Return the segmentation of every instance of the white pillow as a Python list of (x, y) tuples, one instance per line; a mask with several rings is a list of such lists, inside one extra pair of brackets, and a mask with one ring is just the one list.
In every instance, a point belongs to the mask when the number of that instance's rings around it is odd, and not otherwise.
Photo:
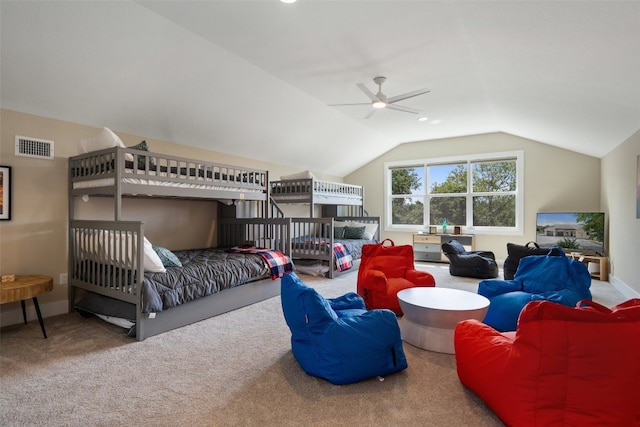
[[(96, 136), (88, 138), (81, 139), (80, 144), (80, 153), (86, 153), (119, 146), (118, 147), (126, 148), (126, 147), (120, 138), (112, 131), (105, 126)], [(125, 155), (126, 160), (131, 161), (133, 160), (133, 155), (127, 152)]]
[(144, 270), (151, 272), (166, 272), (166, 269), (162, 263), (160, 258), (153, 248), (152, 244), (144, 236)]
[(126, 147), (119, 137), (108, 128), (104, 127), (96, 136), (88, 138), (81, 139), (80, 144), (80, 152), (85, 153), (105, 149), (117, 146)]
[[(117, 265), (123, 265), (125, 260), (130, 260), (136, 255), (133, 250), (133, 241), (130, 233), (124, 234), (102, 230), (98, 236), (98, 241), (100, 249), (103, 253), (109, 253), (110, 257), (109, 261)], [(152, 244), (144, 237), (143, 247), (144, 251), (143, 268), (145, 271), (156, 272), (167, 272), (158, 255), (153, 248)], [(80, 248), (84, 246), (79, 241)], [(127, 239), (123, 243), (121, 239)]]
[(313, 174), (308, 170), (307, 171), (281, 176), (280, 175), (280, 180), (287, 180), (306, 179), (313, 179), (315, 178)]

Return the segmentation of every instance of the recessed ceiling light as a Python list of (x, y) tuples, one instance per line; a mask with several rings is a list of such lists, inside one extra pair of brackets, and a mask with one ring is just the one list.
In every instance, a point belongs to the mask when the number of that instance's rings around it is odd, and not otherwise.
[(423, 122), (428, 120), (428, 117), (421, 116), (423, 117), (420, 117), (416, 120)]
[(298, 0), (279, 0), (283, 3), (290, 4), (290, 3), (294, 3)]

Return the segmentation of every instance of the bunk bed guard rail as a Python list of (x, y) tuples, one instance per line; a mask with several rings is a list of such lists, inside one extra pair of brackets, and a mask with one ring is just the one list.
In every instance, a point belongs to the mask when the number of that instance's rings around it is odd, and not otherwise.
[(262, 219), (258, 218), (221, 218), (216, 221), (218, 221), (217, 243), (219, 247), (230, 247), (242, 245), (249, 245), (261, 248), (268, 248), (279, 251), (291, 257), (291, 218), (266, 218)]
[(143, 280), (144, 240), (144, 226), (142, 222), (132, 221), (103, 221), (71, 220), (69, 228), (69, 303), (71, 309), (75, 301), (74, 291), (75, 287), (94, 292), (114, 298), (136, 304), (140, 303), (139, 287)]

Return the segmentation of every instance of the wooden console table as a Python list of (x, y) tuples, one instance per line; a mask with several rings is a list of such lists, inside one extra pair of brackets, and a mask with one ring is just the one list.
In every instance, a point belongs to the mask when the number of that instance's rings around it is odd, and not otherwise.
[(41, 313), (36, 296), (49, 292), (53, 289), (53, 277), (44, 275), (16, 275), (13, 281), (2, 282), (0, 286), (0, 304), (10, 303), (11, 302), (20, 301), (22, 309), (24, 323), (27, 324), (25, 304), (25, 300), (31, 298), (34, 304), (42, 332), (45, 340), (47, 337)]

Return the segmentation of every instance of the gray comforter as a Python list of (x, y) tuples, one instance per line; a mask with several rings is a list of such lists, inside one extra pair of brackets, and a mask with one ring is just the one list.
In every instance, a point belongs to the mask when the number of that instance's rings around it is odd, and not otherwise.
[(229, 253), (221, 249), (208, 248), (204, 249), (173, 251), (181, 262), (183, 267), (170, 267), (166, 269), (166, 273), (145, 273), (143, 291), (143, 313), (158, 312), (230, 288), (238, 286), (251, 281), (270, 277), (270, 272), (261, 256), (256, 254)]

